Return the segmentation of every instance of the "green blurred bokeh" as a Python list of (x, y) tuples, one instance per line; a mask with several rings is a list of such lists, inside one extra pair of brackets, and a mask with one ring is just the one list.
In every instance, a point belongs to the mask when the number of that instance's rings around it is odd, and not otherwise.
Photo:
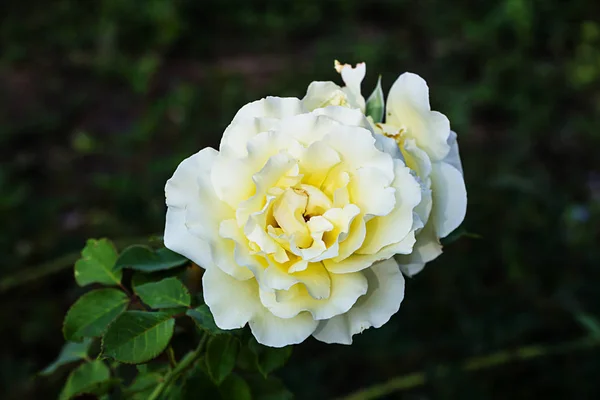
[[(382, 329), (364, 331), (351, 347), (323, 345), (311, 339), (298, 347), (282, 376), (300, 399), (326, 399), (409, 372), (534, 342), (555, 343), (586, 334), (576, 317), (582, 313), (600, 315), (600, 3), (583, 0), (397, 1), (321, 0), (285, 1), (201, 0), (21, 0), (5, 0), (0, 5), (0, 279), (82, 247), (87, 237), (129, 238), (162, 232), (164, 218), (163, 186), (181, 160), (206, 146), (217, 147), (221, 134), (239, 106), (267, 95), (302, 97), (310, 80), (341, 81), (333, 69), (333, 60), (368, 63), (363, 91), (367, 96), (381, 73), (386, 93), (399, 73), (409, 70), (428, 80), (433, 108), (447, 114), (459, 137), (469, 197), (465, 228), (483, 239), (464, 238), (448, 246), (444, 255), (407, 283), (406, 297), (398, 314)], [(32, 376), (55, 356), (62, 345), (61, 326), (63, 313), (83, 290), (76, 288), (69, 268), (59, 273), (0, 293), (0, 394), (9, 399), (54, 398), (65, 374), (36, 380)], [(500, 366), (483, 372), (462, 372), (454, 368), (442, 377), (434, 377), (423, 387), (389, 397), (413, 399), (566, 398), (600, 398), (600, 350), (590, 350)]]

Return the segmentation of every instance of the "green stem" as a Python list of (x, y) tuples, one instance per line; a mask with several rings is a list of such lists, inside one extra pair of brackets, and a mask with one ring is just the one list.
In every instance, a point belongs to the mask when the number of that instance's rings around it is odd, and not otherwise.
[[(479, 357), (470, 358), (461, 364), (460, 368), (464, 371), (474, 371), (487, 369), (499, 365), (505, 364), (516, 361), (524, 361), (541, 357), (559, 354), (596, 347), (600, 345), (600, 338), (588, 336), (574, 340), (553, 345), (534, 345), (526, 346), (513, 350), (505, 350)], [(383, 384), (379, 384), (363, 389), (339, 399), (340, 400), (367, 400), (380, 398), (397, 391), (412, 389), (424, 385), (427, 380), (427, 373), (420, 371), (406, 375), (393, 378)], [(441, 365), (434, 369), (434, 376), (443, 376), (448, 370), (447, 366)]]
[(172, 346), (170, 345), (169, 345), (166, 350), (169, 361), (170, 364), (172, 368), (175, 368), (177, 365), (177, 363), (174, 351)]
[(148, 400), (158, 400), (163, 392), (186, 370), (200, 357), (204, 348), (207, 338), (206, 334), (201, 337), (199, 344), (196, 349), (185, 356), (183, 358), (175, 367), (169, 371), (162, 382), (158, 385), (148, 398)]
[[(5, 277), (0, 280), (0, 294), (15, 288), (46, 277), (72, 267), (75, 262), (80, 258), (80, 252), (74, 252), (59, 257), (53, 260), (31, 267), (20, 268), (19, 272), (9, 276)], [(123, 248), (132, 244), (141, 243), (154, 243), (156, 240), (151, 239), (156, 236), (147, 236), (140, 238), (119, 239), (114, 241), (115, 245), (119, 248)]]

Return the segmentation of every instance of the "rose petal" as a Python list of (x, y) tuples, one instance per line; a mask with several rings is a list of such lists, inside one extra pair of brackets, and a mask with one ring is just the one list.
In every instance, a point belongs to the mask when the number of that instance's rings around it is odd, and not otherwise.
[(395, 158), (394, 162), (395, 172), (395, 179), (392, 185), (395, 189), (395, 205), (393, 209), (389, 214), (369, 220), (366, 227), (367, 233), (364, 241), (357, 253), (362, 254), (373, 254), (379, 251), (384, 247), (399, 242), (405, 238), (413, 228), (413, 210), (421, 202), (421, 187), (411, 174), (409, 169), (399, 160)]
[(464, 219), (466, 213), (467, 201), (467, 194), (464, 179), (459, 170), (447, 163), (441, 162), (432, 164), (432, 197), (433, 205), (431, 213), (431, 217), (435, 231), (440, 238), (445, 237), (458, 227)]
[(262, 290), (260, 292), (261, 301), (273, 314), (283, 318), (287, 318), (295, 316), (304, 311), (309, 311), (315, 320), (327, 319), (343, 313), (347, 311), (352, 307), (359, 297), (366, 293), (367, 289), (367, 281), (362, 273), (350, 273), (348, 274), (330, 274), (331, 282), (331, 295), (325, 299), (317, 300), (310, 295), (304, 285), (297, 285), (293, 286), (286, 292), (275, 293)]
[(300, 343), (310, 336), (318, 324), (309, 313), (304, 312), (293, 318), (285, 319), (278, 318), (268, 311), (260, 302), (258, 285), (255, 280), (239, 281), (215, 268), (207, 270), (203, 277), (204, 298), (209, 307), (218, 327), (225, 330), (241, 328), (247, 323), (258, 342), (264, 345), (274, 347), (283, 347), (287, 345)]
[(368, 269), (363, 271), (368, 282), (368, 290), (347, 313), (333, 317), (332, 319), (321, 321), (313, 335), (318, 340), (328, 343), (352, 344), (352, 335), (360, 333), (371, 327), (379, 328), (384, 324), (397, 312), (404, 297), (404, 279), (393, 258), (379, 263)]
[(442, 254), (442, 247), (433, 229), (433, 223), (429, 223), (416, 235), (416, 242), (412, 253), (407, 255), (396, 255), (395, 258), (399, 265), (402, 272), (408, 276), (413, 276), (418, 273), (424, 268), (425, 264), (433, 260)]
[(420, 76), (410, 73), (404, 73), (395, 81), (390, 90), (387, 102), (386, 123), (399, 127), (403, 127), (407, 130), (407, 134), (415, 139), (418, 145), (426, 151), (432, 159), (436, 161), (441, 160), (448, 154), (450, 147), (447, 142), (450, 132), (450, 125), (448, 119), (442, 114), (431, 110), (429, 102), (429, 89), (425, 81)]

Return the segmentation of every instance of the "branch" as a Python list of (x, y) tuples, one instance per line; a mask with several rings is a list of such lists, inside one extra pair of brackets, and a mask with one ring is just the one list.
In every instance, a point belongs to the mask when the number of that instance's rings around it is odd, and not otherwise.
[[(60, 272), (73, 266), (76, 261), (80, 258), (80, 252), (74, 252), (59, 257), (53, 260), (31, 267), (27, 267), (19, 272), (9, 276), (5, 277), (0, 280), (0, 294), (15, 288)], [(156, 243), (156, 236), (145, 236), (140, 238), (119, 239), (114, 241), (117, 248), (123, 248), (136, 243), (149, 244)]]
[[(587, 336), (578, 339), (553, 345), (532, 345), (523, 347), (513, 350), (504, 350), (484, 356), (470, 358), (461, 364), (460, 368), (464, 371), (474, 371), (487, 369), (495, 366), (517, 361), (524, 361), (541, 357), (566, 353), (600, 346), (600, 338), (595, 336)], [(358, 391), (341, 398), (337, 400), (367, 400), (380, 398), (395, 392), (423, 386), (427, 380), (427, 373), (420, 371), (406, 375), (393, 378), (382, 384), (378, 384)], [(434, 369), (434, 375), (439, 376), (443, 376), (449, 367), (441, 365)]]
[(148, 398), (148, 400), (155, 400), (159, 399), (162, 393), (183, 373), (194, 364), (197, 359), (201, 356), (206, 342), (208, 338), (208, 334), (204, 334), (201, 338), (197, 348), (193, 351), (184, 356), (182, 360), (165, 376), (163, 381), (158, 385)]

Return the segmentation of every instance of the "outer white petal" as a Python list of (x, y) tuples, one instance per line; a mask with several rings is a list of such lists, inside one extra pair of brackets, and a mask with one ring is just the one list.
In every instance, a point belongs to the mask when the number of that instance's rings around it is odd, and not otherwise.
[(211, 250), (208, 244), (198, 237), (190, 233), (185, 224), (185, 209), (173, 207), (168, 207), (166, 215), (166, 222), (164, 236), (164, 245), (169, 249), (184, 256), (203, 268), (207, 268), (212, 265), (211, 254)]
[(204, 300), (209, 307), (218, 327), (227, 330), (234, 329), (242, 327), (251, 320), (253, 316), (261, 312), (262, 305), (259, 300), (259, 291), (257, 282), (253, 279), (242, 281), (238, 280), (223, 272), (218, 268), (210, 268), (205, 271), (202, 284)]
[[(171, 178), (167, 182), (165, 187), (166, 203), (168, 207), (164, 239), (166, 247), (185, 256), (205, 268), (212, 264), (207, 238), (217, 237), (218, 227), (221, 219), (230, 216), (233, 211), (219, 200), (214, 193), (210, 184), (208, 175), (218, 155), (217, 151), (211, 148), (206, 148), (181, 162)], [(190, 227), (190, 222), (187, 218), (189, 214), (190, 207), (210, 205), (211, 213), (205, 212), (199, 215), (200, 222), (205, 228), (208, 234), (207, 236), (194, 232)]]
[(313, 335), (318, 340), (329, 343), (351, 344), (353, 335), (359, 333), (371, 327), (379, 328), (388, 321), (397, 312), (404, 297), (404, 279), (393, 258), (379, 263), (368, 269), (363, 271), (368, 281), (368, 291), (365, 296), (361, 297), (353, 307), (346, 313), (325, 321), (321, 321)]
[(442, 162), (432, 164), (432, 189), (433, 207), (431, 213), (431, 217), (435, 231), (440, 238), (445, 237), (458, 227), (464, 219), (466, 213), (467, 201), (467, 194), (464, 179), (459, 170), (447, 163)]
[(259, 343), (273, 347), (283, 347), (290, 344), (296, 344), (305, 340), (314, 330), (318, 324), (309, 313), (302, 313), (293, 318), (283, 319), (273, 316), (260, 302), (258, 284), (254, 279), (243, 281), (239, 281), (215, 268), (206, 271), (203, 277), (204, 298), (211, 311), (218, 327), (225, 330), (240, 328), (249, 324), (253, 334)]
[(420, 272), (424, 268), (425, 264), (433, 260), (442, 254), (442, 246), (433, 229), (433, 223), (428, 223), (417, 235), (415, 244), (412, 253), (407, 255), (396, 255), (395, 258), (399, 265), (402, 272), (408, 276), (413, 276)]
[(348, 64), (340, 64), (336, 59), (335, 66), (336, 71), (341, 74), (343, 80), (346, 86), (342, 89), (348, 96), (350, 105), (356, 108), (360, 108), (363, 113), (365, 109), (365, 102), (364, 98), (361, 94), (361, 85), (366, 73), (366, 66), (365, 62), (357, 64), (354, 68)]
[(455, 131), (451, 131), (448, 140), (448, 144), (450, 147), (450, 151), (446, 157), (443, 161), (453, 166), (463, 174), (463, 170), (459, 152), (459, 149), (457, 139), (457, 135)]
[(318, 324), (308, 312), (303, 312), (292, 318), (284, 319), (275, 316), (266, 309), (264, 311), (255, 315), (249, 322), (250, 327), (253, 334), (258, 342), (267, 346), (280, 348), (288, 345), (301, 343), (314, 332)]
[(225, 131), (221, 140), (220, 149), (225, 155), (235, 155), (239, 157), (246, 155), (246, 143), (255, 135), (273, 128), (279, 125), (279, 121), (283, 118), (299, 114), (305, 112), (302, 103), (299, 99), (295, 98), (266, 97), (266, 98), (246, 104), (237, 112), (228, 128)]
[(264, 117), (280, 119), (300, 114), (306, 111), (303, 107), (301, 102), (298, 98), (292, 97), (285, 98), (269, 96), (260, 100), (249, 103), (243, 106), (236, 114), (233, 119), (234, 123), (242, 119), (250, 119), (260, 117)]
[(450, 125), (448, 119), (442, 114), (431, 110), (429, 102), (429, 90), (427, 84), (420, 76), (410, 73), (403, 73), (392, 86), (388, 96), (386, 112), (386, 123), (399, 127), (404, 127), (407, 131), (408, 135), (414, 138), (419, 146), (425, 150), (433, 160), (437, 161), (441, 160), (448, 154), (450, 147), (447, 142), (450, 132)]

